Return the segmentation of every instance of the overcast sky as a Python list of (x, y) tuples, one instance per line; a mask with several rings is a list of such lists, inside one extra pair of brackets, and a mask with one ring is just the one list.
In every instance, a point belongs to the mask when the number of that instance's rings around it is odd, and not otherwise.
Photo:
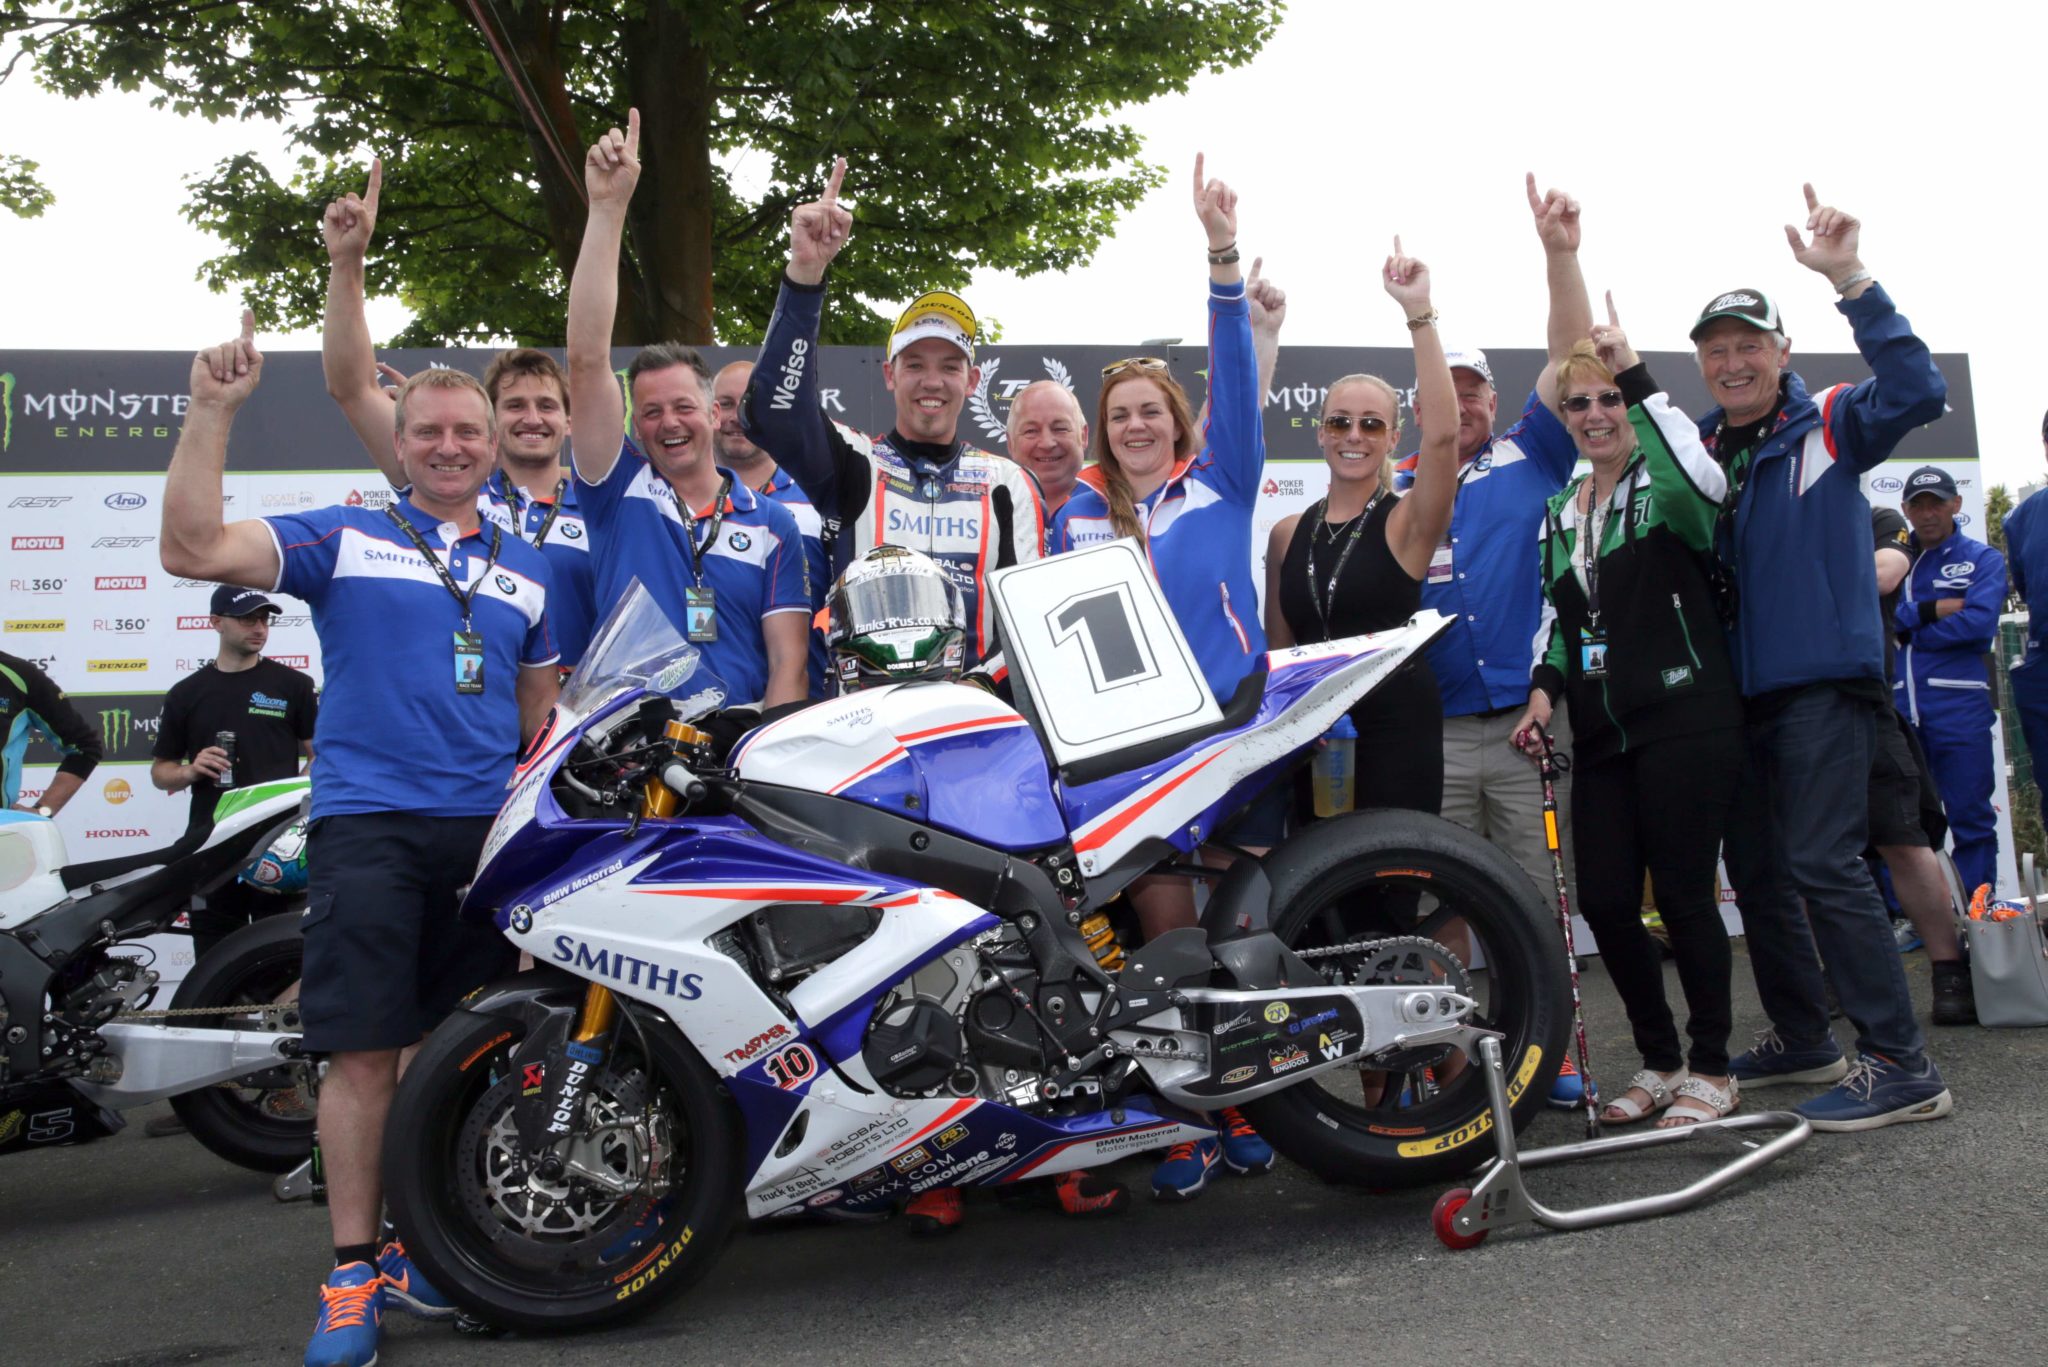
[[(2041, 415), (2048, 402), (2048, 279), (2039, 257), (2047, 198), (2039, 105), (2043, 18), (2029, 6), (1976, 4), (1637, 5), (1599, 14), (1531, 4), (1383, 5), (1297, 0), (1275, 39), (1250, 65), (1128, 114), (1172, 173), (1085, 269), (1059, 281), (979, 277), (969, 300), (1014, 343), (1128, 343), (1155, 336), (1201, 337), (1205, 270), (1187, 185), (1195, 150), (1241, 191), (1240, 241), (1291, 294), (1284, 345), (1407, 345), (1400, 317), (1375, 280), (1393, 232), (1432, 265), (1446, 338), (1454, 345), (1541, 346), (1543, 338), (1542, 266), (1521, 187), (1525, 169), (1585, 202), (1585, 272), (1595, 292), (1611, 287), (1640, 349), (1679, 349), (1702, 302), (1735, 285), (1777, 293), (1796, 352), (1851, 349), (1827, 283), (1793, 263), (1780, 225), (1803, 220), (1802, 180), (1864, 220), (1863, 258), (1935, 351), (1968, 351), (1976, 389), (1978, 440), (1991, 480), (2017, 486), (2042, 476)], [(0, 148), (38, 160), (59, 202), (39, 220), (0, 215), (0, 261), (6, 264), (0, 348), (191, 349), (229, 333), (237, 307), (194, 281), (196, 266), (219, 247), (180, 218), (183, 179), (233, 152), (256, 149), (286, 167), (276, 129), (182, 121), (129, 95), (67, 105), (18, 76), (0, 92)], [(390, 303), (372, 306), (372, 330), (387, 337), (404, 316)], [(317, 346), (312, 333), (262, 339), (274, 348)]]

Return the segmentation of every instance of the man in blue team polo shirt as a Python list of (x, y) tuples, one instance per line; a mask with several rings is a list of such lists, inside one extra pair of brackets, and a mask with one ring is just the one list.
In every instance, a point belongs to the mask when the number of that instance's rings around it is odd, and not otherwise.
[[(484, 372), (484, 387), (494, 410), (496, 468), (477, 497), (481, 513), (544, 552), (552, 575), (547, 615), (564, 671), (578, 664), (601, 609), (595, 599), (591, 541), (561, 454), (571, 429), (566, 376), (550, 354), (524, 346), (497, 354)], [(394, 390), (382, 387), (364, 309), (365, 259), (378, 213), (382, 163), (373, 161), (365, 194), (347, 194), (327, 207), (320, 226), (330, 257), (330, 276), (323, 330), (322, 362), (329, 394), (342, 409), (377, 468), (397, 490), (406, 487), (390, 443)]]
[(292, 594), (309, 603), (321, 644), (327, 685), (316, 729), (301, 1007), (305, 1047), (330, 1059), (318, 1106), (335, 1254), (306, 1361), (310, 1367), (362, 1367), (375, 1359), (380, 1315), (387, 1301), (428, 1317), (451, 1317), (455, 1308), (424, 1282), (395, 1240), (380, 1241), (380, 1143), (401, 1057), (464, 993), (513, 967), (515, 951), (490, 925), (467, 925), (454, 916), (523, 741), (542, 721), (558, 690), (545, 612), (549, 572), (542, 554), (479, 515), (475, 497), (492, 468), (492, 409), (479, 383), (463, 373), (437, 368), (412, 377), (397, 394), (394, 448), (410, 489), (387, 510), (343, 506), (223, 525), (220, 486), (232, 417), (256, 388), (262, 364), (246, 312), (240, 339), (199, 353), (192, 367), (192, 399), (166, 484), (161, 559), (168, 573)]
[(590, 148), (584, 168), (590, 211), (570, 290), (567, 333), (571, 394), (580, 415), (575, 463), (583, 506), (595, 539), (599, 602), (614, 602), (637, 577), (730, 689), (730, 701), (771, 706), (805, 699), (811, 600), (804, 542), (791, 512), (718, 465), (714, 454), (715, 405), (708, 373), (694, 350), (668, 343), (645, 347), (629, 363), (626, 380), (632, 403), (632, 438), (609, 356), (617, 299), (618, 261), (627, 205), (639, 175), (637, 112), (625, 134), (612, 129)]

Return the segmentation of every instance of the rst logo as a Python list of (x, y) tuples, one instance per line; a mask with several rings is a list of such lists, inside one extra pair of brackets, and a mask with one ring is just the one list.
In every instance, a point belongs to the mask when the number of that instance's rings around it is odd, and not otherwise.
[(94, 590), (103, 591), (141, 591), (147, 588), (147, 576), (95, 576)]
[(71, 501), (71, 496), (17, 496), (9, 502), (8, 507), (13, 508), (46, 509), (59, 507)]
[(92, 544), (95, 549), (133, 549), (148, 545), (155, 539), (151, 536), (109, 536), (97, 538)]
[(63, 536), (18, 535), (11, 538), (11, 549), (18, 551), (56, 551), (64, 549), (65, 541)]

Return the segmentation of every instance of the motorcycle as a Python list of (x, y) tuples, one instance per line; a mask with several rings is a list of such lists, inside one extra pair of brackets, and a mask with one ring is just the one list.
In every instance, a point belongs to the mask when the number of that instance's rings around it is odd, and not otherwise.
[(1028, 714), (965, 682), (894, 685), (821, 701), (753, 728), (720, 760), (721, 685), (637, 585), (608, 618), (516, 773), (462, 911), (495, 922), (539, 969), (480, 989), (430, 1036), (402, 1080), (385, 1130), (385, 1193), (410, 1255), (466, 1312), (504, 1328), (586, 1327), (647, 1309), (703, 1276), (740, 1222), (809, 1213), (874, 1218), (933, 1186), (1002, 1188), (1214, 1135), (1206, 1113), (1238, 1105), (1281, 1154), (1331, 1180), (1387, 1187), (1437, 1183), (1486, 1159), (1492, 1114), (1473, 1050), (1485, 1034), (1501, 1037), (1515, 1125), (1524, 1124), (1555, 1075), (1569, 1018), (1563, 947), (1532, 882), (1507, 858), (1452, 824), (1412, 812), (1365, 811), (1315, 823), (1260, 859), (1240, 858), (1211, 891), (1199, 923), (1126, 951), (1103, 907), (1143, 873), (1213, 875), (1190, 860), (1220, 822), (1304, 759), (1338, 716), (1446, 626), (1433, 612), (1392, 632), (1273, 652), (1211, 724), (1070, 765), (1056, 765)]
[(230, 790), (220, 798), (213, 827), (163, 849), (86, 863), (68, 863), (61, 834), (49, 819), (16, 811), (0, 814), (0, 1155), (44, 1146), (90, 1142), (121, 1130), (121, 1111), (169, 1097), (191, 1135), (222, 1158), (261, 1171), (285, 1171), (305, 1159), (312, 1149), (311, 1064), (300, 1056), (292, 988), (299, 976), (300, 945), (296, 915), (268, 916), (223, 938), (180, 984), (168, 1010), (149, 1010), (161, 979), (141, 938), (172, 929), (180, 914), (249, 871), (252, 881), (275, 881), (285, 866), (275, 856), (298, 822), (309, 780), (295, 778)]

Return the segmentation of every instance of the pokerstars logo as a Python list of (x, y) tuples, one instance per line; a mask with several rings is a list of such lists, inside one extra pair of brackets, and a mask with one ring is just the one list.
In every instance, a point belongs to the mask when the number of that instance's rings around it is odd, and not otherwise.
[(50, 536), (18, 535), (11, 538), (11, 549), (18, 551), (62, 551), (66, 542), (63, 536)]
[(211, 616), (201, 615), (197, 616), (185, 615), (177, 618), (177, 629), (182, 631), (189, 630), (213, 630)]
[(147, 588), (147, 576), (96, 576), (93, 587), (99, 591), (141, 591)]
[(103, 797), (111, 805), (120, 805), (129, 800), (133, 792), (127, 781), (117, 778), (109, 781), (103, 786)]
[(380, 511), (392, 505), (395, 495), (389, 490), (373, 490), (366, 494), (352, 488), (342, 501), (344, 506), (357, 507)]
[(1261, 487), (1261, 493), (1268, 497), (1281, 497), (1300, 496), (1306, 493), (1305, 481), (1298, 479), (1288, 479), (1268, 478)]

